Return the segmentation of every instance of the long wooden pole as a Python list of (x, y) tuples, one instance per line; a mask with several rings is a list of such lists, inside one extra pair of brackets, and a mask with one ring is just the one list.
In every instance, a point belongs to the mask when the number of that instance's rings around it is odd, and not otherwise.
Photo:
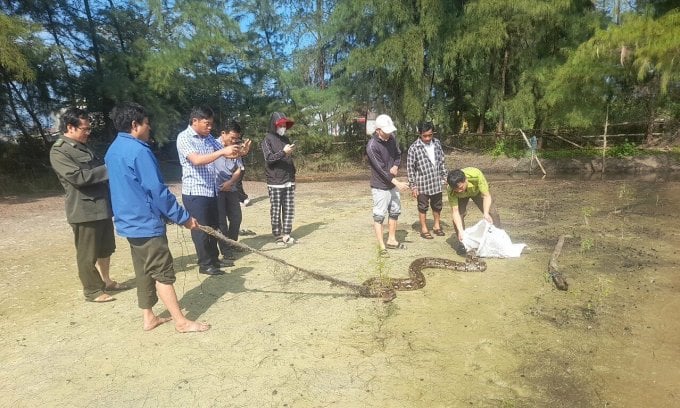
[(535, 156), (534, 151), (525, 133), (520, 129), (519, 129), (527, 145), (532, 152), (532, 159), (534, 159), (535, 158), (544, 176), (546, 175), (546, 172), (540, 161), (536, 155)]
[(254, 253), (268, 259), (282, 264), (295, 269), (315, 279), (329, 282), (332, 284), (344, 287), (358, 293), (360, 295), (366, 290), (363, 286), (345, 281), (297, 266), (291, 264), (282, 259), (270, 255), (228, 238), (218, 231), (208, 226), (200, 225), (199, 229), (208, 234), (226, 243)]

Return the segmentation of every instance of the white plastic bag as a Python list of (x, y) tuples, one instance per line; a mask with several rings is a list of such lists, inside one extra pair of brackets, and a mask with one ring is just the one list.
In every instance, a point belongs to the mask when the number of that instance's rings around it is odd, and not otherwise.
[(485, 220), (482, 220), (473, 226), (465, 229), (464, 233), (464, 237), (462, 242), (467, 250), (476, 249), (476, 256), (490, 258), (510, 258), (519, 257), (526, 244), (513, 244), (508, 235), (504, 230), (496, 227)]

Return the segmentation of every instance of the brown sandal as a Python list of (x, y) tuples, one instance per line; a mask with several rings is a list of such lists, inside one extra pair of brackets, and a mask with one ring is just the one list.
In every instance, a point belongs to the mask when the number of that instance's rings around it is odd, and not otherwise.
[(444, 236), (446, 235), (444, 231), (441, 229), (433, 229), (433, 233), (438, 236)]

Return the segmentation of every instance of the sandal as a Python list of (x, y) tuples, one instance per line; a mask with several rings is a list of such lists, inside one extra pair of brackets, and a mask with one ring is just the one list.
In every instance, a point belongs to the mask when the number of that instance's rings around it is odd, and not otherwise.
[(121, 291), (131, 289), (128, 285), (114, 281), (112, 281), (113, 285), (107, 286), (105, 288), (106, 291)]
[(406, 249), (406, 247), (403, 243), (399, 243), (397, 244), (386, 244), (386, 248), (389, 249)]
[(444, 236), (446, 235), (444, 231), (441, 229), (433, 229), (433, 233), (438, 236)]
[(421, 232), (420, 235), (421, 238), (430, 240), (434, 238), (433, 237), (430, 233), (429, 231), (427, 232)]
[(284, 241), (282, 236), (278, 236), (277, 238), (276, 236), (276, 242), (275, 240), (276, 245), (281, 246), (286, 246), (286, 242)]

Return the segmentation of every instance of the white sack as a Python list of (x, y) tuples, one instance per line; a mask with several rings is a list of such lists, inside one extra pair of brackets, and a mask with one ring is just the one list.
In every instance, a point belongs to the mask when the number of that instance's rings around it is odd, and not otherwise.
[(506, 258), (519, 257), (526, 244), (513, 244), (508, 235), (504, 230), (496, 227), (485, 220), (482, 220), (473, 226), (465, 229), (464, 233), (464, 237), (462, 242), (467, 250), (476, 249), (476, 256), (490, 258)]

